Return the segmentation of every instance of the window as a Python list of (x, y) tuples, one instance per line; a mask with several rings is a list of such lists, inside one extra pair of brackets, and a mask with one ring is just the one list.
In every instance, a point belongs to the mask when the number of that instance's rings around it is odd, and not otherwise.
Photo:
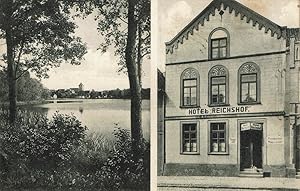
[(256, 102), (257, 100), (257, 75), (255, 74), (242, 74), (241, 77), (241, 102)]
[(239, 84), (240, 82), (239, 89), (240, 89), (239, 93), (239, 97), (240, 103), (250, 104), (253, 103), (259, 103), (259, 83), (260, 77), (259, 79), (260, 74), (258, 66), (254, 63), (245, 63), (240, 67), (239, 72)]
[(210, 147), (209, 149), (210, 153), (227, 153), (228, 148), (227, 150), (226, 126), (226, 122), (214, 122), (210, 123), (210, 128)]
[(229, 57), (229, 34), (227, 30), (223, 28), (216, 28), (210, 33), (209, 38), (209, 58), (212, 59), (219, 59)]
[(223, 105), (228, 104), (228, 79), (228, 71), (224, 66), (218, 65), (216, 66), (214, 66), (209, 72), (209, 104), (210, 106), (219, 105)]
[(199, 76), (198, 72), (194, 69), (192, 68), (188, 68), (182, 73), (181, 78), (181, 106), (186, 107), (194, 107), (199, 105), (199, 98), (198, 100), (199, 95), (198, 88), (199, 80)]
[(299, 53), (299, 44), (296, 44), (295, 47), (295, 61), (299, 61), (300, 60)]
[(196, 122), (182, 122), (181, 125), (181, 153), (186, 154), (199, 154), (199, 150), (198, 129), (198, 123)]
[(217, 39), (212, 39), (211, 42), (212, 48), (211, 46), (211, 51), (212, 59), (223, 58), (225, 58), (227, 55), (227, 38), (219, 38)]
[(185, 106), (190, 105), (190, 106), (195, 105), (196, 105), (197, 93), (196, 95), (197, 87), (197, 79), (184, 79), (183, 81), (184, 97), (183, 95), (184, 99), (184, 104)]

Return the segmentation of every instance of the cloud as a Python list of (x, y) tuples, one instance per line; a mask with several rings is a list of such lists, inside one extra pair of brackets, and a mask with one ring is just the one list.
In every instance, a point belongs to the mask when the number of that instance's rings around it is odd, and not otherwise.
[(192, 9), (190, 5), (187, 2), (183, 1), (179, 1), (175, 3), (166, 10), (165, 14), (161, 14), (164, 19), (162, 21), (162, 29), (164, 32), (166, 36), (165, 38), (169, 38), (170, 41), (173, 36), (174, 36), (186, 25), (187, 25), (192, 18)]
[[(50, 78), (42, 81), (45, 86), (51, 89), (66, 88), (77, 87), (81, 82), (85, 85), (85, 89), (92, 89), (99, 90), (119, 88), (121, 89), (129, 87), (128, 76), (122, 72), (117, 72), (119, 68), (117, 63), (118, 57), (114, 56), (113, 48), (105, 53), (103, 53), (97, 49), (100, 43), (104, 40), (102, 36), (98, 33), (97, 28), (97, 23), (94, 19), (95, 14), (92, 14), (85, 19), (81, 19), (77, 18), (75, 23), (79, 26), (76, 30), (76, 35), (82, 38), (83, 42), (87, 42), (87, 54), (84, 56), (85, 60), (78, 66), (73, 66), (69, 64), (62, 64), (60, 68), (52, 69), (49, 73)], [(143, 82), (143, 87), (150, 87), (150, 66), (149, 62), (145, 62), (143, 66), (144, 74), (142, 78)]]
[[(89, 90), (93, 89), (98, 90), (112, 89), (119, 88), (121, 89), (129, 87), (128, 76), (122, 72), (117, 72), (119, 67), (117, 63), (117, 58), (111, 52), (101, 53), (101, 51), (96, 51), (89, 49), (82, 64), (78, 66), (74, 66), (66, 63), (61, 65), (61, 67), (51, 70), (49, 73), (50, 79), (43, 79), (43, 84), (47, 87), (51, 89), (66, 88), (77, 87), (79, 83), (84, 83), (85, 89)], [(143, 87), (150, 87), (150, 65), (148, 60), (143, 63), (143, 70), (144, 70), (142, 78), (143, 82)]]
[(294, 27), (298, 27), (299, 25), (299, 8), (297, 7), (298, 3), (298, 0), (263, 0), (258, 1), (256, 0), (240, 0), (241, 3), (253, 10), (264, 16), (279, 25), (283, 26)]
[(283, 6), (282, 5), (281, 12), (281, 13), (279, 17), (278, 18), (278, 22), (283, 25), (285, 26), (294, 27), (299, 27), (299, 14), (298, 1), (294, 0), (292, 1), (290, 1)]
[[(85, 56), (85, 59), (80, 66), (74, 66), (66, 63), (61, 65), (60, 67), (52, 70), (49, 74), (50, 78), (43, 81), (46, 87), (51, 88), (64, 88), (77, 87), (78, 84), (82, 82), (87, 89), (109, 89), (118, 87), (123, 88), (128, 87), (128, 83), (123, 83), (127, 76), (123, 74), (123, 75), (117, 72), (118, 66), (114, 57), (108, 52), (102, 54), (100, 51), (88, 50), (88, 52)], [(113, 83), (117, 81), (122, 82), (120, 85), (115, 84)]]
[[(160, 7), (159, 12), (158, 10), (159, 18), (159, 35), (158, 39), (159, 45), (160, 43), (159, 50), (158, 59), (164, 61), (165, 59), (165, 48), (164, 43), (169, 41), (178, 33), (190, 22), (193, 17), (192, 8), (186, 1), (178, 1), (173, 3), (172, 2), (171, 6), (165, 5), (165, 7)], [(158, 68), (163, 71), (164, 71), (164, 62), (160, 62), (162, 63), (158, 63)]]

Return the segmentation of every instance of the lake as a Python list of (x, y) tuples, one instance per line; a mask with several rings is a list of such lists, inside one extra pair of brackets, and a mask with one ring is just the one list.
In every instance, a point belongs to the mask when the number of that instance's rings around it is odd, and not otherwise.
[[(73, 99), (69, 100), (57, 100), (53, 103), (49, 103), (45, 104), (30, 106), (28, 109), (35, 111), (46, 113), (50, 117), (56, 112), (67, 114), (73, 114), (81, 121), (83, 125), (87, 126), (89, 132), (99, 132), (106, 135), (111, 136), (113, 131), (116, 126), (127, 129), (130, 129), (130, 100), (118, 99)], [(142, 122), (143, 134), (146, 139), (149, 140), (150, 134), (150, 100), (143, 100), (142, 109)]]

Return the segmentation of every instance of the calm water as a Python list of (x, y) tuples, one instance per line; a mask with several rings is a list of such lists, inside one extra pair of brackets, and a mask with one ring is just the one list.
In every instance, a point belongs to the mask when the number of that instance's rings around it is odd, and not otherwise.
[[(29, 108), (32, 110), (46, 113), (50, 117), (56, 112), (67, 114), (72, 114), (76, 116), (83, 124), (83, 125), (87, 126), (90, 132), (100, 132), (106, 135), (111, 135), (117, 123), (117, 125), (122, 128), (130, 129), (130, 100), (114, 99), (81, 99), (77, 100), (68, 100), (73, 102), (67, 102), (61, 103), (57, 100), (58, 103), (52, 103), (37, 105)], [(142, 117), (143, 133), (145, 138), (149, 140), (150, 122), (150, 100), (143, 100), (142, 113)]]

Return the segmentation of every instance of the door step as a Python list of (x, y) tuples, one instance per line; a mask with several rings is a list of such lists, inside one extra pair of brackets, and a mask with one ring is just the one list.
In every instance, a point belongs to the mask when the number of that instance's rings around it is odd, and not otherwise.
[(244, 170), (240, 171), (240, 175), (238, 176), (243, 177), (248, 177), (259, 178), (263, 178), (263, 174), (262, 169), (246, 168), (248, 169), (242, 169)]

